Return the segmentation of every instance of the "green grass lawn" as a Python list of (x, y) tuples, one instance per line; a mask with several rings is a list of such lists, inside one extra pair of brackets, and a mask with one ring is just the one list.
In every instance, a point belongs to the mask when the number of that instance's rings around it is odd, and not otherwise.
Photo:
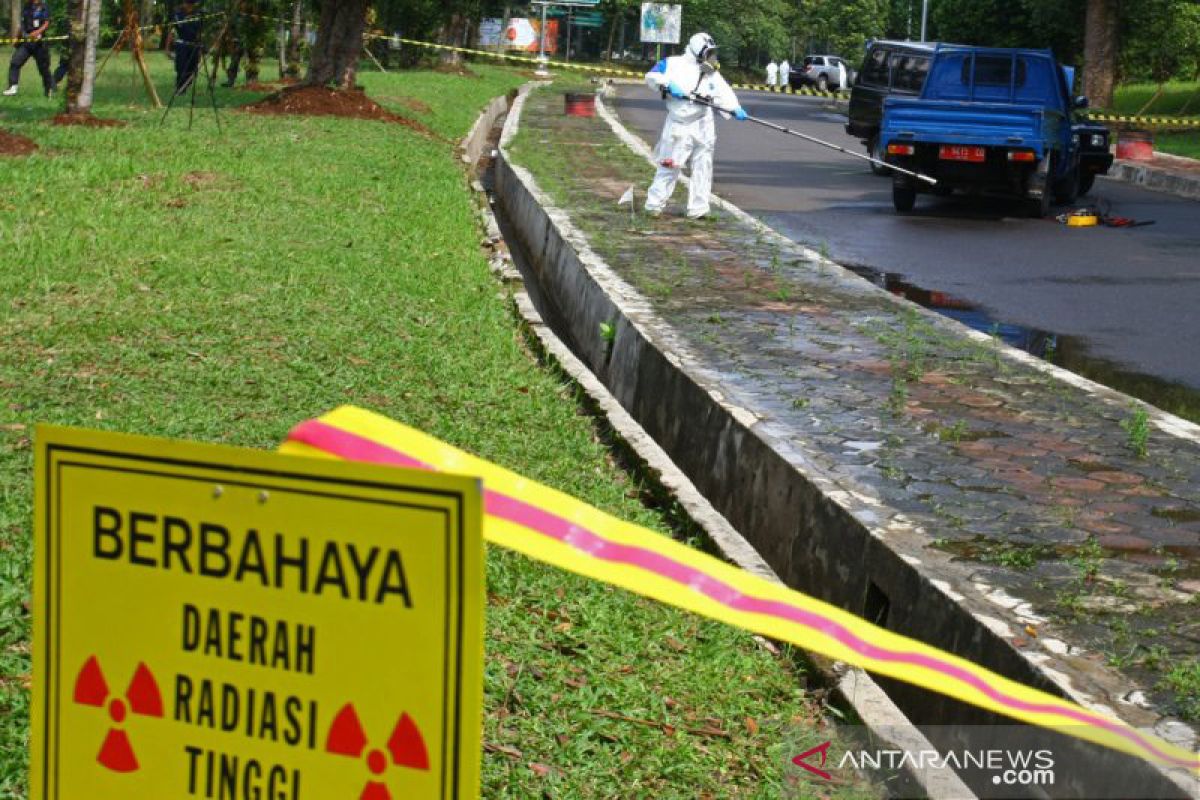
[[(128, 123), (123, 128), (61, 128), (47, 122), (59, 107), (39, 96), (36, 69), (27, 65), (18, 98), (0, 98), (0, 128), (35, 139), (41, 149), (30, 158), (2, 158), (0, 305), (0, 797), (23, 797), (27, 762), (32, 425), (47, 422), (273, 449), (292, 425), (345, 402), (372, 408), (651, 528), (667, 530), (664, 516), (640, 504), (637, 482), (614, 465), (598, 431), (561, 377), (537, 364), (481, 251), (474, 203), (452, 149), (487, 100), (524, 82), (516, 72), (475, 64), (472, 78), (431, 72), (363, 73), (362, 84), (384, 104), (427, 125), (433, 137), (399, 125), (325, 118), (263, 117), (227, 108), (258, 95), (220, 89), (222, 134), (210, 109), (176, 109), (165, 119), (147, 108), (126, 59), (119, 59), (101, 76), (95, 112)], [(780, 796), (793, 747), (821, 734), (792, 660), (767, 654), (750, 636), (492, 549), (489, 553), (484, 790), (485, 797)], [(154, 52), (149, 57), (164, 98), (171, 79), (168, 60)], [(862, 788), (839, 786), (834, 797), (869, 796)]]
[[(1173, 81), (1165, 84), (1163, 93), (1150, 107), (1145, 114), (1170, 116), (1184, 114), (1191, 116), (1200, 115), (1200, 82)], [(1133, 114), (1138, 112), (1156, 93), (1158, 86), (1152, 83), (1119, 85), (1114, 96), (1114, 113)]]

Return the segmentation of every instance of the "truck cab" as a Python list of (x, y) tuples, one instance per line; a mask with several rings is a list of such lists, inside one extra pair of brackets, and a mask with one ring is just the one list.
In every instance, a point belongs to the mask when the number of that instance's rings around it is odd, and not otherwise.
[[(1049, 50), (940, 45), (935, 49), (926, 81), (919, 97), (887, 97), (879, 140), (888, 162), (937, 179), (934, 191), (944, 194), (954, 191), (1002, 193), (1026, 199), (1030, 214), (1038, 217), (1048, 214), (1051, 196), (1061, 203), (1073, 201), (1080, 189), (1080, 141), (1075, 129), (1074, 110), (1087, 102), (1070, 96), (1067, 74)], [(918, 191), (927, 190), (912, 178), (897, 172), (894, 176), (893, 199), (897, 211), (911, 211)]]

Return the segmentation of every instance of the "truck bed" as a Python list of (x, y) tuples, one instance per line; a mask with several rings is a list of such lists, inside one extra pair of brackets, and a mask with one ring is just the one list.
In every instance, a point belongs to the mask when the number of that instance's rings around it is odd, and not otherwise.
[(1053, 137), (1053, 131), (1044, 131), (1044, 111), (1040, 107), (999, 103), (965, 102), (911, 98), (888, 98), (885, 103), (884, 125), (881, 135), (884, 144), (894, 141), (1013, 147), (1020, 146), (1032, 149), (1041, 157), (1047, 135)]

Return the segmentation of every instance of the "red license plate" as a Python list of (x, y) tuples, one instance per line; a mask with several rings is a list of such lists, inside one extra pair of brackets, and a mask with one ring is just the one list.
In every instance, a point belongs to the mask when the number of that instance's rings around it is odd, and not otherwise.
[(939, 159), (948, 160), (972, 162), (985, 162), (985, 148), (974, 146), (956, 146), (942, 145), (939, 150)]

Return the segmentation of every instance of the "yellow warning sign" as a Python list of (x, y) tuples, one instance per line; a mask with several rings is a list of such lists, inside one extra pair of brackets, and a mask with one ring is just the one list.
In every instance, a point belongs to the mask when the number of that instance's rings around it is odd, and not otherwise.
[(231, 800), (388, 800), (478, 795), (482, 681), (483, 548), (481, 536), (481, 490), (477, 479), (229, 448), (43, 426), (37, 431), (34, 644), (31, 799), (197, 798)]

